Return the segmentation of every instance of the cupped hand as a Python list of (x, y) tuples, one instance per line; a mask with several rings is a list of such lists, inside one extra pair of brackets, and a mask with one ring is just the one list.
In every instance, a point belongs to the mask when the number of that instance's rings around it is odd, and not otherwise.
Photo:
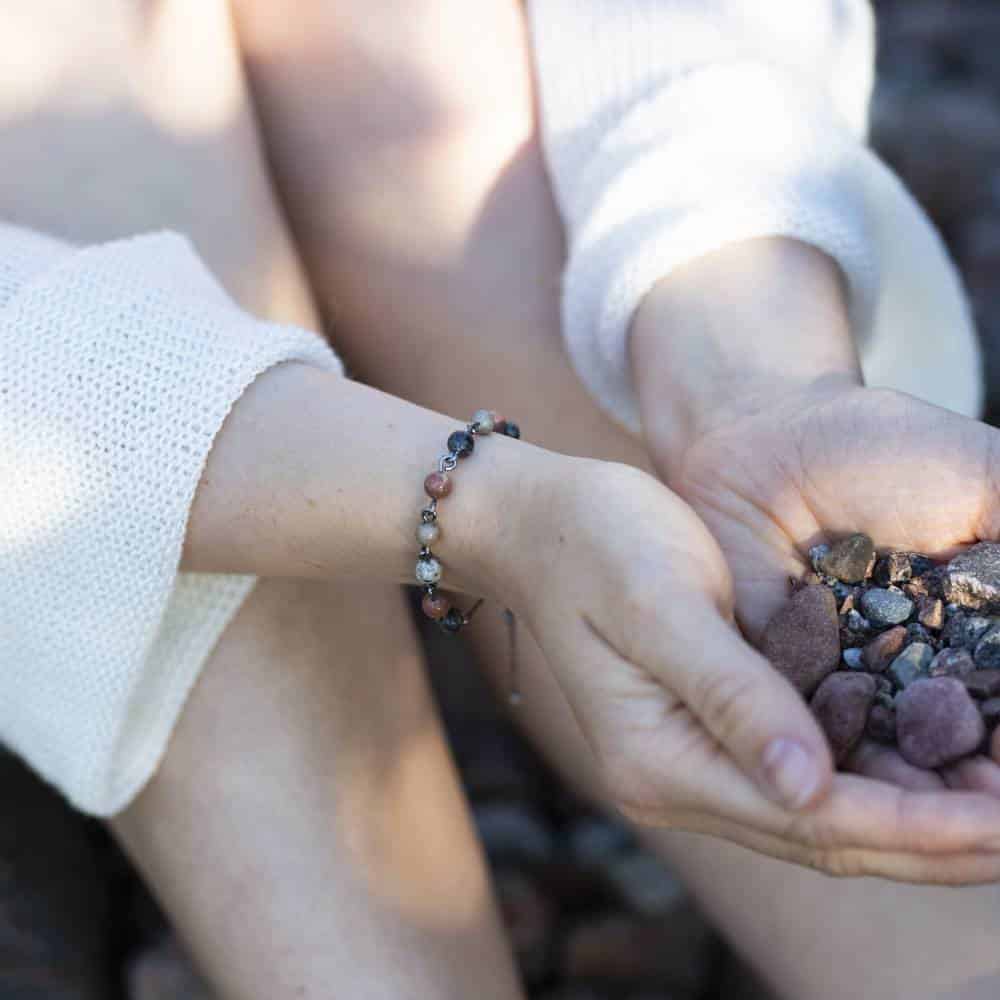
[[(1000, 537), (1000, 431), (902, 394), (841, 383), (803, 391), (742, 407), (737, 400), (719, 409), (708, 426), (681, 454), (661, 463), (665, 476), (706, 522), (723, 550), (733, 574), (737, 616), (746, 633), (754, 639), (788, 594), (788, 579), (802, 575), (809, 546), (856, 530), (869, 534), (879, 546), (943, 556), (970, 542)], [(915, 789), (949, 786), (1000, 793), (1000, 766), (982, 756), (937, 775), (908, 766), (896, 752), (864, 743), (849, 763), (853, 769)], [(658, 453), (655, 427), (649, 432), (653, 455)]]
[[(626, 814), (641, 822), (718, 835), (767, 854), (837, 874), (876, 874), (909, 881), (968, 882), (1000, 878), (1000, 802), (982, 794), (914, 791), (849, 775), (834, 775), (825, 739), (800, 695), (741, 636), (733, 623), (733, 593), (727, 564), (713, 537), (691, 509), (653, 477), (623, 466), (570, 459), (555, 483), (535, 484), (521, 521), (508, 590), (516, 595), (515, 608), (542, 647), (587, 738), (609, 794)], [(692, 481), (693, 491), (734, 555), (739, 585), (752, 614), (767, 611), (752, 595), (756, 582), (769, 587), (799, 559), (794, 532), (772, 534), (769, 516), (751, 502), (744, 512), (721, 483), (716, 494)], [(763, 493), (785, 481), (777, 476), (758, 485)]]

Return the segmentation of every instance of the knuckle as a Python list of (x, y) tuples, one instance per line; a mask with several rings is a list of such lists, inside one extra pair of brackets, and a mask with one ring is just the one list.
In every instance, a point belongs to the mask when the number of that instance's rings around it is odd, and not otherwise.
[(707, 728), (720, 739), (724, 741), (740, 732), (745, 726), (754, 702), (755, 684), (752, 678), (738, 672), (704, 675), (695, 682), (692, 707)]

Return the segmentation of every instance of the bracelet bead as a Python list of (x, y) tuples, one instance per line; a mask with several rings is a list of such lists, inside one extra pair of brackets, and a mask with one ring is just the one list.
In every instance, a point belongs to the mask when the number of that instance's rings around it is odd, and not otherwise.
[(448, 496), (452, 492), (453, 484), (451, 479), (446, 472), (433, 472), (424, 479), (424, 489), (427, 495), (434, 499), (441, 499)]
[(481, 409), (476, 411), (472, 419), (472, 423), (476, 426), (478, 434), (487, 435), (493, 432), (497, 419), (496, 414), (492, 411)]
[(460, 458), (466, 458), (473, 453), (475, 446), (475, 440), (473, 435), (467, 431), (463, 430), (459, 430), (452, 433), (447, 440), (447, 445), (448, 451), (454, 453)]
[(452, 607), (440, 621), (440, 625), (445, 631), (452, 632), (458, 632), (466, 623), (465, 616), (458, 610)]
[(434, 592), (425, 594), (422, 600), (421, 605), (423, 613), (430, 619), (435, 621), (439, 621), (445, 617), (451, 609), (451, 603), (444, 597)]
[(442, 566), (440, 562), (432, 556), (423, 556), (417, 560), (415, 575), (418, 582), (423, 585), (431, 585), (439, 582), (442, 575)]
[(419, 544), (423, 547), (430, 547), (439, 539), (441, 532), (440, 528), (436, 521), (426, 521), (419, 524), (416, 531), (416, 537)]

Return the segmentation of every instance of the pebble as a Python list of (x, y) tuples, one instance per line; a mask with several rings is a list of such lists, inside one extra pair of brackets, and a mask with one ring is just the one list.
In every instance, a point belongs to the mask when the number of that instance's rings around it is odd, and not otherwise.
[(984, 700), (1000, 695), (1000, 669), (979, 669), (960, 678), (970, 694), (977, 699)]
[(990, 629), (992, 624), (988, 618), (977, 616), (970, 616), (963, 614), (956, 614), (947, 622), (942, 634), (942, 640), (952, 647), (963, 648), (970, 650), (974, 649), (984, 634)]
[(895, 685), (899, 688), (904, 689), (918, 679), (928, 676), (929, 669), (934, 657), (934, 653), (930, 646), (925, 643), (915, 642), (904, 648), (888, 668), (887, 674)]
[(875, 679), (868, 674), (837, 672), (827, 677), (819, 687), (811, 701), (811, 707), (826, 735), (835, 761), (839, 764), (844, 761), (863, 734), (876, 691)]
[(894, 706), (876, 702), (870, 710), (865, 729), (866, 734), (877, 742), (888, 745), (893, 745), (896, 741), (896, 714)]
[(917, 767), (935, 769), (975, 751), (985, 737), (985, 724), (975, 703), (960, 681), (946, 676), (916, 680), (896, 698), (897, 738), (900, 752), (907, 761)]
[(880, 588), (873, 588), (865, 592), (861, 599), (861, 610), (870, 623), (877, 627), (886, 627), (896, 625), (906, 621), (913, 610), (913, 602), (902, 593)]
[(884, 587), (892, 583), (899, 583), (909, 581), (913, 575), (909, 554), (902, 552), (891, 552), (879, 559), (874, 568), (873, 576), (874, 580), (879, 586)]
[(905, 627), (909, 641), (931, 643), (934, 641), (928, 629), (918, 622), (910, 622)]
[(836, 603), (831, 591), (823, 585), (811, 585), (798, 590), (776, 613), (764, 630), (761, 643), (762, 652), (789, 681), (806, 696), (811, 695), (825, 677), (837, 668), (841, 657)]
[(929, 629), (938, 630), (944, 626), (944, 602), (938, 598), (928, 596), (919, 598), (916, 602), (917, 610), (917, 619), (919, 624)]
[(634, 839), (630, 830), (621, 823), (617, 823), (599, 816), (585, 818), (574, 823), (567, 836), (568, 847), (572, 857), (580, 863), (589, 866), (603, 866), (610, 860), (623, 855), (632, 849)]
[(858, 647), (853, 647), (844, 650), (842, 656), (843, 662), (847, 669), (852, 670), (866, 670), (867, 666), (863, 657), (863, 650)]
[(975, 670), (975, 663), (971, 654), (966, 648), (944, 648), (934, 658), (928, 671), (931, 676), (948, 676), (960, 678), (971, 673)]
[(818, 559), (817, 572), (831, 576), (844, 583), (860, 583), (870, 575), (874, 566), (876, 553), (874, 545), (870, 537), (859, 532), (838, 541), (823, 555)]
[(811, 547), (808, 553), (810, 564), (816, 574), (820, 574), (820, 562), (831, 550), (831, 546), (825, 543)]
[(1000, 612), (1000, 543), (982, 542), (953, 558), (948, 565), (942, 582), (945, 598), (964, 607), (991, 612)]
[(906, 629), (901, 626), (896, 626), (880, 634), (869, 642), (864, 648), (864, 658), (869, 670), (875, 673), (882, 673), (900, 652), (908, 638)]
[(993, 625), (984, 633), (975, 647), (974, 654), (974, 659), (977, 667), (984, 669), (993, 668), (1000, 668), (1000, 626)]

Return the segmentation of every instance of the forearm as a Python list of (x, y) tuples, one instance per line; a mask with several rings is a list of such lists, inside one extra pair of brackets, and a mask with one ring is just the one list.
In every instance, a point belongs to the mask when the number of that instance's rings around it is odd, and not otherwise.
[[(422, 481), (435, 467), (449, 434), (463, 423), (302, 364), (278, 366), (258, 379), (237, 403), (216, 440), (194, 501), (186, 539), (184, 568), (194, 570), (308, 577), (350, 576), (412, 583), (418, 544), (415, 537), (421, 506), (428, 502)], [(441, 540), (433, 548), (447, 564), (447, 586), (476, 591), (496, 579), (494, 560), (520, 511), (530, 504), (521, 496), (546, 479), (555, 457), (499, 434), (480, 439), (474, 454), (453, 473), (454, 492), (441, 503)]]
[(861, 382), (860, 368), (848, 321), (842, 277), (834, 261), (817, 250), (797, 241), (777, 238), (743, 242), (694, 261), (660, 281), (643, 302), (634, 319), (630, 342), (630, 358), (645, 434), (669, 473), (688, 445), (721, 423), (789, 394)]

